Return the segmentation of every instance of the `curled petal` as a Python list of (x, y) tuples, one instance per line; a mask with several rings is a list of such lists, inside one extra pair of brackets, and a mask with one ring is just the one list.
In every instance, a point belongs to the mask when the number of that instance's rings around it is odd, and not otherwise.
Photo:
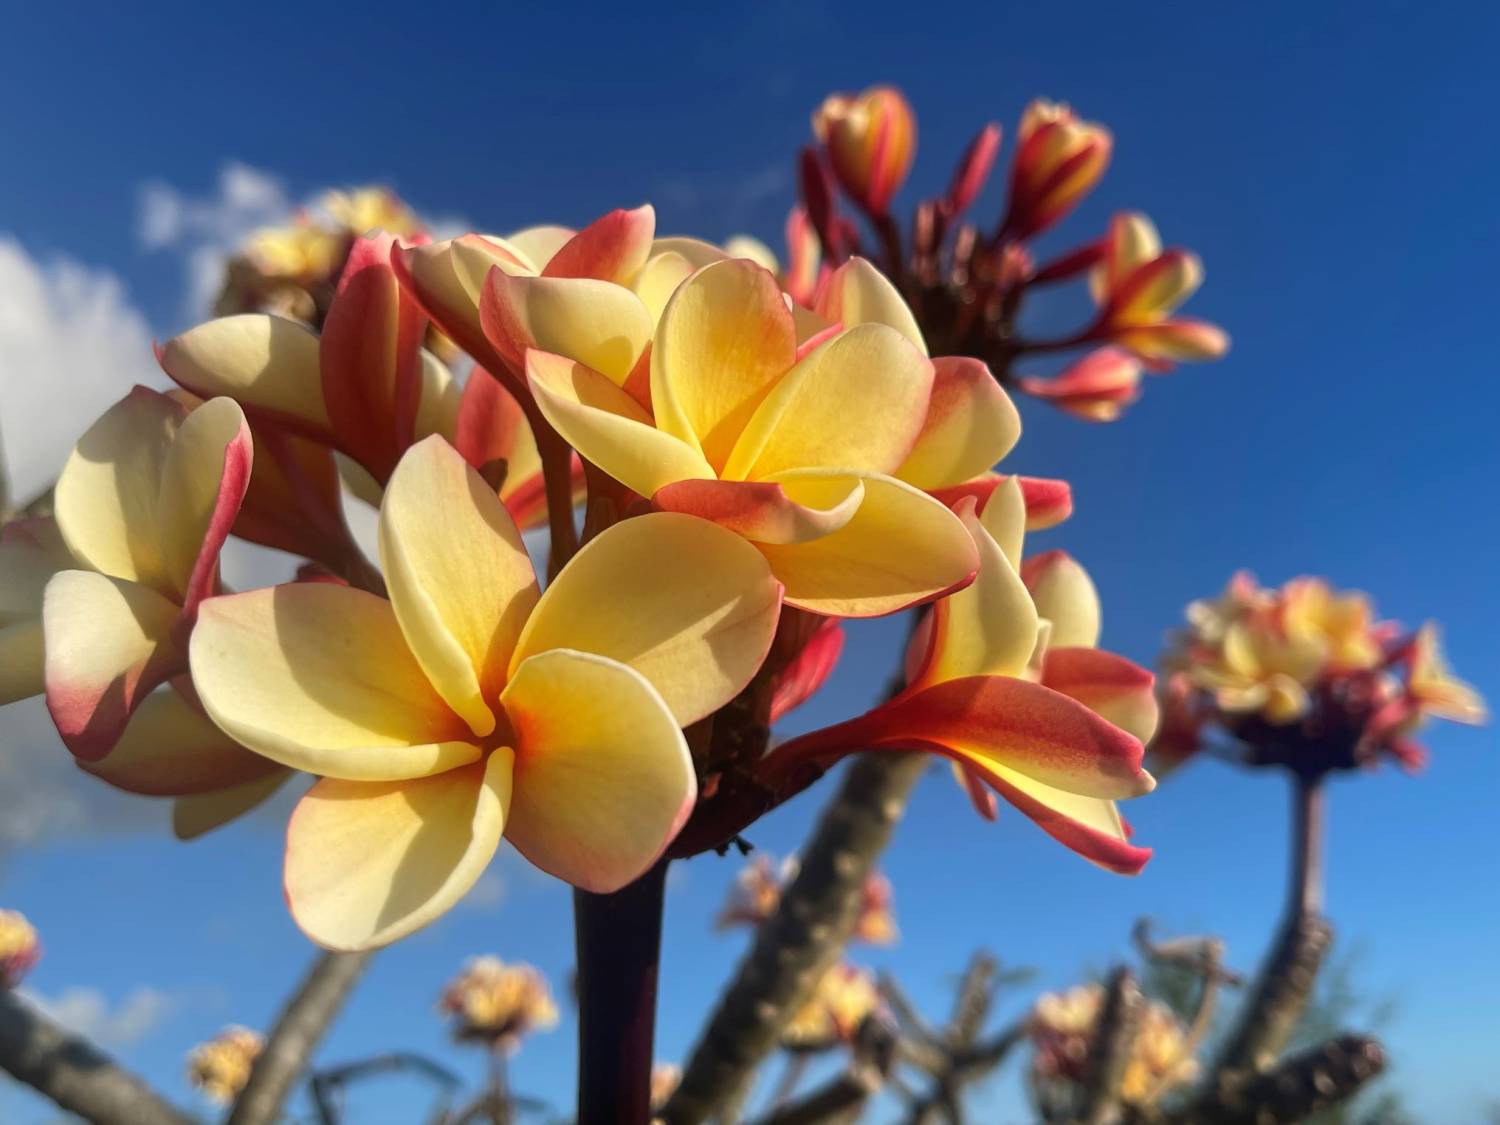
[(151, 585), (163, 594), (178, 594), (167, 574), (160, 539), (159, 504), (163, 471), (174, 437), (186, 413), (182, 405), (167, 396), (139, 386), (103, 414), (82, 436), (65, 464), (55, 490), (55, 514), (59, 530), (71, 554), (81, 563), (103, 574)]
[(512, 753), (500, 748), (486, 760), (421, 779), (380, 783), (325, 779), (314, 785), (298, 804), (289, 823), (284, 877), (286, 894), (293, 918), (309, 938), (328, 949), (359, 950), (383, 946), (436, 920), (468, 892), (493, 857), (505, 827), (512, 788)]
[(172, 688), (160, 688), (143, 700), (112, 750), (102, 760), (78, 762), (82, 769), (121, 790), (149, 796), (187, 796), (229, 789), (284, 773), (284, 768), (234, 742)]
[(511, 371), (521, 372), (526, 351), (533, 348), (574, 359), (609, 377), (615, 384), (623, 386), (651, 339), (654, 324), (649, 310), (631, 290), (609, 282), (584, 278), (511, 276), (495, 268), (485, 282), (480, 304), (481, 320), (487, 339)]
[(600, 373), (564, 357), (532, 350), (527, 356), (527, 378), (539, 409), (556, 431), (588, 461), (642, 496), (650, 496), (669, 483), (685, 479), (711, 479), (716, 475), (695, 446), (657, 429), (649, 416), (631, 396)]
[(1158, 715), (1153, 673), (1120, 656), (1094, 648), (1070, 647), (1048, 647), (1043, 660), (1041, 681), (1044, 685), (1078, 700), (1097, 714), (1144, 742), (1148, 742), (1156, 731)]
[(530, 227), (509, 234), (502, 240), (514, 250), (519, 256), (532, 263), (536, 269), (543, 270), (555, 254), (574, 237), (577, 232), (565, 226), (544, 224)]
[(323, 583), (299, 583), (208, 600), (202, 606), (189, 645), (193, 682), (210, 717), (235, 740), (283, 765), (328, 777), (384, 781), (426, 776), (472, 762), (480, 755), (466, 726), (443, 702), (408, 649), (392, 607), (385, 600), (349, 587)]
[[(980, 562), (974, 582), (935, 603), (927, 660), (916, 682), (925, 684), (971, 676), (1016, 676), (1024, 670), (1037, 641), (1038, 616), (1025, 586), (1010, 559), (967, 501), (957, 511), (977, 546)], [(1004, 508), (992, 499), (986, 510)]]
[(792, 500), (780, 484), (765, 482), (704, 480), (679, 481), (659, 489), (651, 498), (658, 509), (685, 513), (709, 520), (754, 542), (784, 544), (806, 542), (831, 533), (848, 523), (863, 502), (864, 488), (859, 478), (841, 478), (828, 481), (827, 495), (815, 498), (804, 493), (803, 503)]
[(652, 255), (632, 283), (632, 288), (650, 313), (654, 324), (658, 323), (668, 302), (677, 289), (694, 271), (695, 267), (685, 256), (675, 251), (666, 251)]
[(743, 428), (774, 383), (793, 366), (797, 350), (792, 316), (771, 273), (744, 259), (727, 259), (704, 266), (679, 286), (663, 312), (652, 348), (650, 385), (657, 426), (701, 454), (717, 469), (723, 468)]
[(764, 557), (743, 539), (707, 521), (665, 511), (632, 518), (608, 528), (583, 547), (560, 572), (533, 611), (512, 657), (512, 676), (532, 656), (555, 649), (579, 650), (625, 664), (647, 678), (683, 727), (721, 708), (749, 682), (762, 662), (774, 636), (780, 608), (780, 589)]
[(855, 257), (835, 269), (820, 289), (813, 309), (831, 323), (841, 323), (846, 329), (868, 323), (883, 324), (898, 331), (926, 356), (927, 347), (919, 326), (904, 298), (887, 277), (865, 258)]
[[(1041, 530), (1055, 526), (1071, 516), (1073, 508), (1071, 486), (1065, 481), (1055, 479), (1015, 476), (1025, 502), (1027, 531)], [(967, 495), (973, 497), (982, 507), (998, 485), (1012, 478), (1002, 474), (987, 473), (958, 485), (930, 490), (935, 498), (951, 507)]]
[(1202, 361), (1219, 359), (1228, 352), (1230, 343), (1228, 335), (1219, 327), (1205, 321), (1183, 318), (1175, 318), (1155, 324), (1134, 327), (1115, 333), (1113, 337), (1117, 343), (1147, 360), (1162, 361)]
[(322, 394), (319, 337), (298, 322), (262, 314), (246, 314), (210, 320), (172, 339), (161, 350), (159, 360), (166, 373), (181, 386), (204, 399), (222, 395), (235, 399), (253, 417), (262, 416), (305, 436), (332, 443), (332, 425)]
[(840, 333), (805, 356), (775, 384), (745, 425), (722, 471), (728, 479), (763, 479), (786, 470), (825, 466), (874, 473), (891, 473), (908, 457), (922, 428), (933, 386), (933, 365), (898, 332), (881, 324), (865, 324)]
[(1138, 398), (1143, 365), (1134, 355), (1116, 348), (1102, 348), (1094, 351), (1052, 378), (1022, 377), (1019, 385), (1024, 392), (1048, 402), (1062, 410), (1089, 421), (1105, 422), (1117, 420), (1125, 408)]
[(773, 724), (785, 715), (803, 704), (821, 688), (835, 668), (843, 649), (845, 635), (842, 625), (834, 618), (825, 618), (797, 655), (777, 675), (770, 708), (769, 722)]
[(505, 370), (504, 361), (487, 340), (481, 326), (479, 308), (481, 289), (491, 268), (515, 275), (531, 275), (538, 272), (528, 257), (517, 248), (500, 239), (471, 234), (453, 240), (409, 247), (395, 246), (392, 251), (391, 264), (404, 289), (411, 294), (443, 332), (480, 365), (495, 374)]
[(1164, 317), (1197, 289), (1202, 279), (1202, 266), (1196, 255), (1180, 250), (1169, 250), (1131, 270), (1116, 285), (1103, 312), (1104, 320), (1122, 326), (1150, 323)]
[(610, 212), (580, 231), (554, 253), (542, 271), (543, 276), (559, 278), (591, 278), (626, 286), (635, 277), (650, 255), (656, 222), (654, 209), (648, 204), (631, 210), (619, 209)]
[(1040, 615), (1050, 621), (1052, 626), (1051, 643), (1059, 647), (1096, 647), (1100, 631), (1101, 609), (1098, 593), (1086, 570), (1065, 551), (1051, 550), (1026, 560), (1020, 571)]
[(378, 532), (380, 556), (392, 606), (406, 641), (433, 687), (478, 736), (489, 735), (496, 726), (489, 704), (501, 690), (512, 650), (539, 595), (536, 579), (518, 529), (496, 493), (443, 438), (434, 435), (413, 446), (403, 457), (392, 476), (381, 505)]
[(601, 894), (617, 890), (648, 870), (684, 824), (696, 797), (695, 773), (686, 742), (669, 708), (649, 682), (630, 667), (597, 655), (554, 649), (527, 658), (517, 669), (502, 698), (517, 739), (514, 791), (506, 836), (533, 864), (576, 886)]
[(1014, 447), (1021, 433), (1020, 417), (1013, 403), (983, 362), (966, 357), (940, 357), (933, 360), (934, 376), (931, 395), (924, 423), (911, 451), (893, 475), (926, 491), (956, 485), (987, 472)]
[(78, 759), (101, 759), (114, 747), (135, 708), (158, 685), (182, 669), (182, 654), (171, 638), (180, 615), (180, 607), (147, 586), (91, 572), (62, 571), (48, 582), (42, 603), (45, 642), (45, 684), (48, 709), (65, 745)]
[(801, 470), (777, 475), (776, 479), (793, 501), (817, 506), (831, 487), (843, 487), (843, 482), (856, 478), (863, 483), (864, 499), (855, 515), (837, 531), (807, 543), (760, 545), (774, 572), (786, 588), (786, 603), (817, 613), (841, 617), (879, 616), (933, 599), (972, 580), (978, 565), (977, 549), (962, 522), (940, 503), (906, 484), (887, 477), (865, 474)]

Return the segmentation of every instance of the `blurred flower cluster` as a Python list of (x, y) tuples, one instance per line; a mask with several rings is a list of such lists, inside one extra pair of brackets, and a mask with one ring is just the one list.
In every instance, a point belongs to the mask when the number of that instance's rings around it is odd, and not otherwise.
[(248, 1081), (254, 1064), (265, 1044), (261, 1034), (233, 1024), (223, 1029), (213, 1038), (189, 1051), (187, 1063), (187, 1077), (190, 1084), (215, 1103), (226, 1106), (232, 1103)]
[[(739, 926), (758, 926), (776, 912), (782, 891), (797, 876), (798, 864), (795, 856), (789, 856), (778, 866), (772, 857), (763, 854), (757, 856), (738, 873), (727, 900), (715, 923), (721, 929)], [(893, 894), (890, 882), (882, 873), (872, 871), (862, 887), (855, 924), (849, 940), (876, 945), (888, 945), (897, 941), (898, 935), (893, 906)]]
[[(1029, 1076), (1031, 1091), (1044, 1120), (1064, 1120), (1076, 1106), (1079, 1093), (1087, 1077), (1105, 998), (1104, 987), (1094, 982), (1059, 993), (1044, 994), (1037, 1002), (1026, 1025), (1034, 1050)], [(1170, 1007), (1150, 999), (1142, 1005), (1120, 1088), (1120, 1102), (1136, 1110), (1150, 1108), (1166, 1093), (1197, 1078), (1199, 1065), (1188, 1049), (1185, 1030)]]
[(19, 912), (0, 908), (0, 990), (14, 988), (19, 984), (40, 958), (42, 950), (38, 934), (27, 918)]
[(472, 958), (445, 987), (439, 1001), (439, 1010), (452, 1018), (452, 1034), (459, 1042), (479, 1042), (491, 1050), (512, 1053), (518, 1049), (523, 1038), (532, 1032), (549, 1030), (557, 1024), (558, 1013), (547, 982), (538, 970), (527, 964), (507, 964), (492, 956)]
[[(983, 359), (1004, 384), (1086, 420), (1111, 421), (1139, 397), (1142, 373), (1164, 374), (1180, 362), (1218, 359), (1228, 350), (1228, 336), (1215, 325), (1176, 313), (1203, 280), (1200, 260), (1189, 250), (1163, 246), (1154, 224), (1139, 212), (1118, 212), (1102, 235), (1055, 255), (1040, 257), (1034, 242), (1065, 219), (1102, 178), (1112, 154), (1112, 136), (1104, 126), (1082, 120), (1068, 106), (1038, 98), (1025, 108), (1018, 127), (1003, 206), (991, 226), (967, 218), (980, 200), (1002, 149), (1002, 129), (994, 122), (985, 125), (960, 157), (945, 193), (918, 202), (905, 235), (890, 206), (912, 167), (917, 137), (916, 115), (899, 90), (879, 85), (860, 94), (832, 94), (812, 117), (817, 145), (804, 151), (801, 168), (803, 205), (788, 222), (789, 263), (783, 280), (792, 295), (814, 309), (826, 307), (825, 288), (831, 270), (866, 251), (859, 224), (838, 207), (838, 191), (863, 214), (875, 245), (870, 253), (893, 281), (938, 349)], [(1017, 325), (1023, 303), (1048, 286), (1084, 280), (1095, 311), (1079, 329), (1056, 336), (1028, 336)], [(1077, 349), (1085, 353), (1054, 376), (1013, 372), (1015, 362)]]
[(1427, 751), (1412, 737), (1430, 717), (1478, 724), (1486, 718), (1485, 704), (1474, 689), (1452, 675), (1442, 657), (1434, 623), (1407, 634), (1397, 623), (1378, 620), (1365, 595), (1335, 591), (1322, 578), (1297, 578), (1276, 590), (1261, 588), (1251, 575), (1237, 573), (1219, 599), (1194, 602), (1187, 610), (1188, 626), (1174, 635), (1164, 657), (1163, 726), (1151, 748), (1159, 772), (1172, 768), (1206, 748), (1219, 748), (1247, 765), (1284, 767), (1306, 778), (1374, 764), (1388, 757), (1411, 771), (1424, 765)]
[(782, 1043), (789, 1051), (816, 1052), (853, 1043), (861, 1025), (868, 1019), (882, 1010), (882, 1001), (874, 974), (868, 970), (842, 961), (829, 969), (819, 980), (812, 997), (793, 1017), (783, 1032)]

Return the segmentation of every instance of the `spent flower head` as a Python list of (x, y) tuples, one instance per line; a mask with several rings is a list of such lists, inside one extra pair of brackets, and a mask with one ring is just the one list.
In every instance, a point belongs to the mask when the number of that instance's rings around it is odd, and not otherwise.
[(0, 990), (13, 988), (18, 985), (40, 958), (42, 951), (39, 936), (27, 918), (19, 912), (0, 908)]
[(558, 1012), (546, 980), (537, 969), (525, 964), (507, 964), (492, 956), (471, 958), (445, 987), (439, 1001), (439, 1010), (452, 1018), (452, 1033), (458, 1041), (478, 1041), (493, 1050), (514, 1052), (528, 1033), (553, 1029), (558, 1019)]
[(189, 1083), (212, 1101), (221, 1105), (230, 1105), (248, 1082), (254, 1064), (264, 1047), (264, 1038), (259, 1034), (242, 1026), (232, 1025), (225, 1028), (214, 1037), (192, 1049), (187, 1057), (187, 1076)]

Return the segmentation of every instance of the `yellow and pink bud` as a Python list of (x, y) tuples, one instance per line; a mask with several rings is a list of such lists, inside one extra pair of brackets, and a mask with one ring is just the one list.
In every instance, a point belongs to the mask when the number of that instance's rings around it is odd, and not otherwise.
[(1018, 381), (1021, 390), (1081, 419), (1097, 422), (1117, 421), (1125, 408), (1139, 398), (1142, 364), (1136, 356), (1116, 348), (1100, 348), (1088, 354), (1051, 379), (1025, 375)]
[(915, 152), (917, 128), (914, 113), (902, 93), (892, 86), (875, 86), (858, 95), (831, 94), (813, 116), (813, 131), (827, 152), (833, 171), (844, 191), (872, 216), (885, 216), (892, 199), (908, 175)]
[(1008, 207), (1002, 230), (1012, 239), (1027, 239), (1049, 228), (1070, 212), (1103, 175), (1112, 153), (1112, 136), (1104, 127), (1081, 121), (1068, 106), (1040, 99), (1029, 104), (1021, 119), (1011, 181)]

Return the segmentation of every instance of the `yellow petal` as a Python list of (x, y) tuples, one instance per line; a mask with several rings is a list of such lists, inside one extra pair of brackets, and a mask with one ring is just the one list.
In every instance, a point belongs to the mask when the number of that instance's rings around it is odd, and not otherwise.
[(751, 680), (770, 646), (779, 615), (780, 589), (764, 557), (744, 539), (706, 520), (665, 511), (625, 520), (595, 537), (561, 571), (535, 608), (512, 658), (513, 675), (528, 657), (553, 649), (571, 649), (603, 656), (630, 666), (653, 685), (683, 727), (725, 705)]
[(507, 235), (504, 240), (512, 249), (518, 251), (540, 271), (545, 268), (547, 263), (576, 233), (573, 229), (555, 225), (536, 225)]
[(1052, 628), (1050, 644), (1055, 647), (1096, 647), (1100, 635), (1101, 609), (1098, 593), (1086, 570), (1074, 558), (1059, 550), (1053, 550), (1027, 560), (1022, 569), (1022, 574), (1039, 614), (1051, 622)]
[(364, 950), (388, 944), (434, 921), (463, 897), (487, 867), (501, 839), (511, 798), (512, 754), (500, 748), (488, 760), (421, 779), (380, 783), (324, 779), (300, 800), (288, 826), (285, 878), (286, 895), (294, 920), (313, 941), (332, 950)]
[(931, 659), (922, 676), (923, 682), (936, 682), (976, 675), (1018, 676), (1026, 667), (1037, 641), (1038, 615), (1026, 588), (1012, 563), (975, 513), (971, 502), (965, 503), (959, 514), (974, 540), (980, 557), (979, 571), (973, 583), (939, 601), (935, 607)]
[[(194, 409), (180, 426), (162, 467), (159, 506), (159, 532), (166, 576), (178, 592), (188, 594), (200, 557), (206, 550), (213, 553), (206, 561), (212, 565), (237, 510), (249, 477), (249, 430), (242, 409), (231, 398), (217, 397)], [(211, 576), (203, 576), (196, 585), (203, 588)], [(230, 462), (225, 459), (232, 453), (237, 454)]]
[(659, 322), (666, 305), (676, 290), (694, 271), (694, 267), (685, 256), (674, 251), (652, 255), (632, 283), (632, 288), (650, 313), (654, 324)]
[(655, 428), (649, 415), (629, 395), (604, 376), (567, 358), (533, 350), (527, 354), (527, 379), (540, 410), (557, 432), (585, 459), (642, 496), (649, 496), (666, 484), (683, 479), (714, 479), (714, 471), (694, 446)]
[(84, 433), (65, 464), (55, 490), (56, 519), (63, 539), (79, 562), (103, 574), (148, 584), (165, 593), (173, 589), (165, 574), (158, 534), (158, 503), (163, 468), (184, 410), (167, 396), (139, 387), (107, 411)]
[(926, 356), (927, 348), (922, 333), (906, 301), (887, 277), (865, 258), (854, 257), (837, 269), (820, 292), (816, 311), (830, 321), (841, 323), (846, 329), (862, 324), (882, 324), (897, 330)]
[(696, 794), (695, 774), (686, 742), (665, 702), (645, 678), (627, 666), (596, 655), (554, 649), (523, 661), (502, 698), (517, 739), (515, 775), (507, 838), (535, 865), (585, 890), (611, 893), (641, 875), (661, 854), (691, 812)]
[(385, 600), (352, 588), (322, 583), (288, 585), (208, 600), (202, 605), (189, 647), (193, 681), (211, 718), (234, 739), (283, 765), (328, 777), (383, 781), (426, 776), (472, 762), (480, 753), (461, 720), (442, 702), (408, 649), (391, 606)]
[(842, 529), (822, 538), (798, 545), (760, 545), (778, 579), (785, 585), (785, 602), (823, 615), (861, 617), (882, 615), (923, 602), (966, 583), (977, 571), (978, 557), (974, 542), (960, 520), (942, 504), (910, 486), (887, 476), (797, 470), (774, 477), (793, 500), (816, 506), (817, 494), (853, 475), (864, 481), (865, 497), (858, 512)]
[(462, 396), (462, 388), (454, 378), (452, 372), (441, 359), (425, 349), (420, 352), (420, 395), (414, 429), (416, 439), (439, 433), (451, 440), (455, 432), (458, 412)]
[(225, 395), (233, 398), (252, 413), (261, 412), (313, 436), (328, 435), (331, 426), (322, 395), (318, 337), (306, 326), (283, 318), (259, 314), (246, 314), (210, 320), (169, 341), (161, 353), (161, 365), (176, 382), (203, 398)]
[(792, 318), (773, 276), (750, 261), (728, 259), (704, 266), (676, 290), (661, 317), (651, 356), (651, 397), (658, 427), (702, 453), (716, 469), (724, 465), (743, 427), (775, 381), (795, 363), (795, 333)]
[(195, 839), (248, 813), (270, 799), (293, 774), (289, 771), (282, 770), (265, 777), (230, 788), (178, 798), (173, 802), (172, 825), (174, 836), (183, 841)]
[(513, 368), (520, 371), (526, 348), (535, 348), (579, 361), (623, 386), (652, 337), (654, 320), (646, 305), (630, 290), (610, 282), (584, 278), (522, 277), (495, 271), (487, 282), (482, 307), (485, 330), (490, 340)]
[(988, 471), (1014, 447), (1021, 434), (1021, 420), (1013, 403), (984, 363), (965, 357), (941, 357), (935, 360), (932, 392), (922, 428), (906, 460), (893, 475), (927, 491), (965, 482)]
[(933, 366), (896, 331), (883, 325), (865, 324), (842, 333), (813, 350), (775, 385), (745, 426), (724, 469), (725, 479), (763, 479), (782, 471), (812, 467), (825, 467), (889, 474), (907, 458), (924, 423), (933, 383)]
[(1000, 547), (1010, 564), (1019, 571), (1021, 564), (1027, 517), (1026, 501), (1018, 477), (1010, 476), (996, 486), (987, 500), (980, 515), (985, 530)]
[(539, 594), (536, 579), (518, 530), (498, 496), (444, 439), (433, 435), (410, 449), (401, 459), (388, 484), (381, 507), (378, 529), (380, 557), (394, 611), (408, 645), (433, 687), (479, 736), (490, 734), (496, 723), (488, 702), (498, 696), (514, 644)]

